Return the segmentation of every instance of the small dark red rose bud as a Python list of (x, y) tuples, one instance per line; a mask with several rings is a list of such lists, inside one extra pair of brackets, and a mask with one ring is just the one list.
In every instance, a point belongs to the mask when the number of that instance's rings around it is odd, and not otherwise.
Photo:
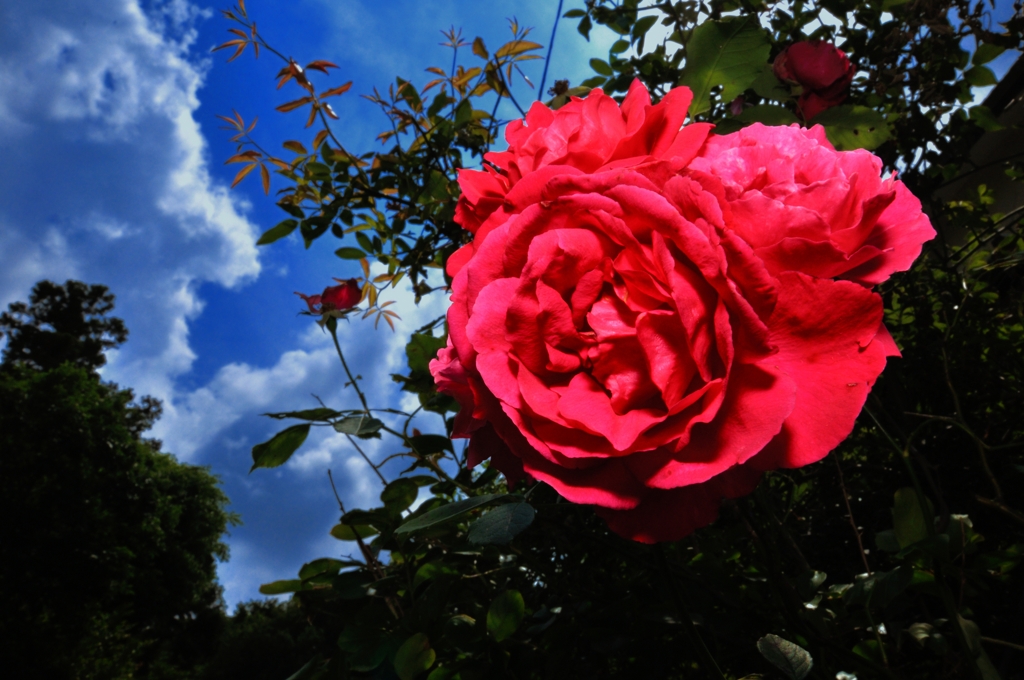
[(358, 304), (362, 297), (362, 291), (357, 279), (353, 278), (347, 280), (333, 279), (341, 285), (326, 287), (321, 296), (323, 307), (336, 310), (340, 310), (352, 308)]

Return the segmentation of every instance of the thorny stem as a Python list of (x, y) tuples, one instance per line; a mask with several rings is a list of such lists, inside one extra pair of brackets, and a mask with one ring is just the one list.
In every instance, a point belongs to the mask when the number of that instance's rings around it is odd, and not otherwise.
[(850, 524), (855, 536), (861, 558), (865, 567), (866, 573), (870, 576), (872, 571), (868, 562), (864, 548), (861, 533), (856, 525), (849, 499), (849, 495), (846, 489), (843, 474), (838, 455), (837, 453), (833, 453), (833, 459), (835, 463), (846, 509)]
[(328, 321), (326, 325), (332, 337), (336, 350), (349, 381), (355, 390), (363, 407), (364, 412), (369, 416), (370, 410), (366, 398), (359, 386), (355, 377), (350, 370), (345, 358), (337, 337), (336, 330), (336, 320), (332, 316)]
[(662, 545), (657, 543), (654, 550), (660, 570), (667, 584), (670, 593), (679, 615), (680, 621), (688, 638), (695, 651), (700, 658), (708, 676), (720, 680), (725, 680), (725, 677), (710, 651), (705, 644), (691, 618), (690, 611), (672, 573)]
[[(374, 578), (375, 582), (385, 578), (385, 574), (381, 565), (376, 557), (356, 531), (354, 531), (357, 544), (364, 559)], [(392, 614), (395, 618), (400, 620), (403, 614), (400, 604), (391, 597), (386, 597), (385, 601)], [(332, 489), (342, 514), (346, 512), (342, 501), (334, 483), (332, 472), (328, 468), (328, 475)]]

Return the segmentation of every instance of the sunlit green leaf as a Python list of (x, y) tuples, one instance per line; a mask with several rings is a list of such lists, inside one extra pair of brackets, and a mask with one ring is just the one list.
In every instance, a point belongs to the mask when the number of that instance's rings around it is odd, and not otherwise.
[(270, 468), (279, 466), (285, 463), (291, 456), (304, 442), (307, 437), (311, 426), (308, 422), (292, 426), (278, 433), (268, 441), (254, 446), (252, 450), (252, 457), (254, 462), (249, 473), (258, 468)]
[(824, 126), (829, 141), (839, 150), (874, 149), (889, 139), (891, 135), (889, 127), (883, 115), (876, 110), (862, 106), (844, 105), (827, 109), (809, 121), (809, 125), (820, 124)]
[(297, 592), (302, 589), (302, 581), (298, 579), (293, 580), (281, 580), (261, 585), (259, 588), (260, 593), (266, 595), (276, 595)]
[(400, 478), (387, 485), (380, 495), (380, 497), (388, 510), (393, 512), (398, 513), (408, 508), (417, 498), (419, 487), (415, 481), (405, 478)]
[(502, 505), (489, 511), (474, 522), (470, 527), (468, 533), (469, 541), (476, 544), (507, 544), (517, 535), (530, 526), (535, 516), (535, 509), (525, 502)]
[(368, 415), (362, 414), (361, 415), (344, 418), (334, 424), (334, 429), (340, 433), (361, 436), (371, 435), (379, 431), (385, 424), (381, 421)]
[(395, 670), (401, 680), (413, 680), (419, 674), (429, 669), (433, 664), (436, 658), (436, 653), (430, 646), (429, 638), (424, 633), (417, 633), (407, 639), (398, 650), (395, 656), (394, 663)]
[(396, 533), (407, 533), (427, 528), (450, 520), (477, 508), (499, 499), (508, 498), (508, 494), (488, 494), (470, 498), (445, 505), (410, 520), (397, 528)]
[(724, 101), (730, 101), (749, 87), (760, 75), (768, 57), (770, 46), (765, 33), (755, 17), (734, 17), (717, 21), (707, 21), (694, 29), (687, 47), (687, 62), (680, 83), (689, 87), (693, 92), (694, 98), (690, 108), (691, 117), (709, 109), (711, 105), (710, 97), (712, 88), (722, 86), (720, 98)]
[(757, 640), (757, 648), (764, 657), (792, 680), (802, 680), (810, 673), (813, 663), (811, 656), (807, 651), (798, 645), (773, 634), (769, 634)]
[(901, 548), (905, 548), (910, 545), (926, 539), (929, 535), (927, 524), (929, 520), (930, 512), (926, 515), (922, 509), (916, 490), (907, 486), (896, 491), (894, 498), (893, 514), (894, 532)]
[(508, 590), (497, 596), (490, 606), (487, 615), (487, 629), (497, 642), (501, 642), (515, 633), (524, 618), (525, 612), (525, 605), (522, 595), (516, 590)]
[(267, 245), (287, 236), (293, 232), (298, 226), (298, 221), (293, 219), (289, 219), (281, 222), (274, 227), (264, 232), (257, 241), (257, 245)]

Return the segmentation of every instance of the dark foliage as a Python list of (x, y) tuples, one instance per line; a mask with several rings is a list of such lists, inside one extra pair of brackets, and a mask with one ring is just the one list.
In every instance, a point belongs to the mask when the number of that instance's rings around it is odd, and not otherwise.
[(43, 282), (34, 289), (31, 307), (16, 303), (3, 319), (10, 336), (0, 376), (0, 515), (0, 589), (5, 595), (0, 613), (0, 637), (5, 665), (31, 670), (34, 678), (121, 678), (139, 674), (153, 658), (155, 640), (171, 638), (216, 613), (221, 605), (214, 564), (228, 555), (220, 537), (235, 517), (226, 511), (227, 499), (209, 469), (181, 463), (159, 449), (159, 442), (141, 438), (159, 414), (159, 404), (151, 399), (135, 404), (132, 392), (101, 381), (93, 370), (104, 362), (100, 351), (126, 338), (123, 321), (106, 317), (114, 300), (104, 287), (70, 281), (62, 287)]

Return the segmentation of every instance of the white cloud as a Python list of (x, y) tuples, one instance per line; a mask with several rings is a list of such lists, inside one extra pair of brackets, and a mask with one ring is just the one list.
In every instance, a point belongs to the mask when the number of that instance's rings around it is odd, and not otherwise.
[[(299, 341), (301, 348), (283, 353), (273, 366), (263, 367), (234, 363), (223, 366), (207, 384), (189, 392), (178, 391), (165, 405), (165, 413), (153, 433), (180, 457), (191, 460), (202, 447), (210, 444), (240, 420), (261, 412), (293, 410), (317, 406), (312, 395), (320, 396), (328, 406), (339, 408), (359, 408), (357, 397), (345, 384), (346, 380), (330, 336), (311, 321)], [(393, 333), (384, 323), (374, 330), (372, 319), (360, 319), (358, 315), (338, 325), (339, 342), (353, 371), (364, 378), (359, 383), (372, 407), (413, 405), (398, 394), (390, 375), (402, 371), (405, 364), (405, 347), (412, 331), (444, 313), (448, 301), (442, 293), (436, 293), (417, 307), (409, 285), (400, 285), (391, 298), (397, 302), (390, 307), (400, 315)], [(323, 472), (343, 454), (354, 453), (340, 436), (324, 439), (316, 432), (288, 467), (300, 473)], [(269, 436), (281, 423), (265, 419), (253, 423), (252, 430)], [(372, 457), (377, 456), (380, 441), (367, 441), (364, 450)]]
[(204, 308), (197, 289), (206, 281), (233, 288), (258, 276), (261, 268), (254, 243), (256, 230), (245, 216), (248, 206), (210, 176), (207, 144), (195, 116), (207, 63), (191, 56), (195, 20), (208, 13), (183, 0), (146, 3), (144, 12), (138, 0), (92, 0), (72, 6), (65, 0), (37, 0), (8, 4), (0, 12), (0, 141), (5, 149), (5, 167), (0, 170), (0, 302), (24, 299), (35, 280), (73, 277), (108, 285), (118, 297), (118, 311), (132, 331), (132, 341), (112, 357), (104, 376), (160, 398), (174, 397), (174, 380), (190, 369), (196, 356), (189, 344), (189, 324)]

